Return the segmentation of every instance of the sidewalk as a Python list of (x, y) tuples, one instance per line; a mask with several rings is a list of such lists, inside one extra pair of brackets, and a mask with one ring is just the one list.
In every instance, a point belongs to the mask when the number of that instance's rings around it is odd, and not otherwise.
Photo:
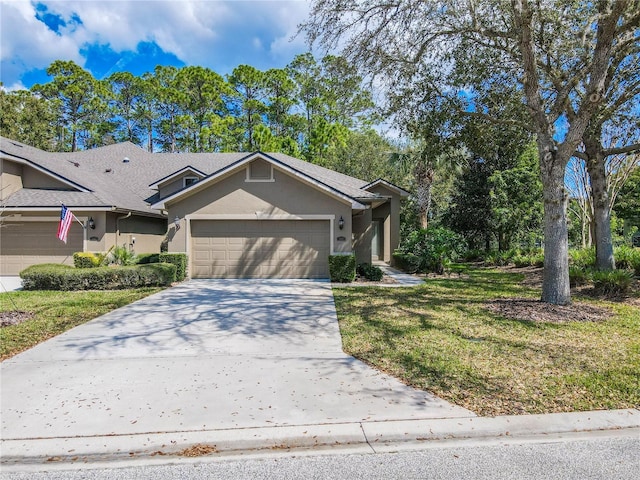
[(380, 286), (387, 286), (391, 287), (398, 286), (402, 287), (409, 286), (414, 286), (423, 284), (424, 280), (420, 278), (413, 275), (407, 274), (389, 266), (389, 265), (383, 262), (377, 261), (379, 262), (373, 262), (373, 264), (381, 269), (385, 275), (389, 276), (397, 282), (396, 284), (383, 284)]
[(147, 464), (167, 463), (185, 460), (184, 449), (196, 447), (203, 451), (209, 450), (207, 458), (223, 458), (231, 455), (305, 451), (346, 449), (350, 453), (380, 453), (397, 451), (401, 449), (422, 449), (442, 442), (462, 441), (520, 440), (563, 438), (586, 432), (608, 432), (618, 435), (640, 435), (640, 409), (495, 417), (480, 417), (325, 424), (145, 434), (30, 439), (2, 441), (2, 472), (12, 472), (56, 468), (87, 468), (91, 463), (106, 466), (130, 461)]

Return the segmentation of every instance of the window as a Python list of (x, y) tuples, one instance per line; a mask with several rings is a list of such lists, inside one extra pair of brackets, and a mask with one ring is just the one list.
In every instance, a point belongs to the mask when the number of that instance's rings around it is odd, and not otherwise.
[(197, 177), (189, 176), (183, 178), (183, 187), (185, 188), (190, 186), (197, 182), (200, 179)]

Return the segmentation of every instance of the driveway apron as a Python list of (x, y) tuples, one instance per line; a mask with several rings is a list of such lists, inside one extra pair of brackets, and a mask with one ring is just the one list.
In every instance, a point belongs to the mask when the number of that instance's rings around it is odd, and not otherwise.
[(1, 364), (1, 430), (3, 440), (210, 430), (252, 427), (474, 416), (470, 411), (450, 404), (430, 394), (409, 387), (343, 353), (330, 283), (304, 280), (196, 280), (166, 290), (79, 326)]

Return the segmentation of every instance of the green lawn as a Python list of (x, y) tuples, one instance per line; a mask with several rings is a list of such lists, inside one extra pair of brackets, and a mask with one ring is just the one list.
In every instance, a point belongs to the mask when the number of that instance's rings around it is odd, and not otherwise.
[(0, 328), (0, 360), (4, 360), (45, 340), (105, 313), (162, 290), (162, 288), (142, 288), (126, 290), (61, 292), (53, 291), (20, 291), (0, 294), (0, 312), (15, 310), (30, 312), (34, 314), (32, 318), (20, 324)]
[(574, 302), (583, 301), (611, 308), (615, 315), (606, 321), (549, 323), (510, 320), (489, 312), (484, 307), (487, 301), (507, 297), (539, 297), (539, 291), (519, 285), (523, 275), (488, 269), (472, 269), (463, 278), (428, 279), (425, 285), (412, 288), (335, 288), (334, 292), (344, 349), (348, 353), (410, 385), (432, 392), (445, 399), (483, 415), (562, 412), (598, 409), (637, 408), (640, 404), (640, 307), (629, 302), (607, 302), (574, 297)]

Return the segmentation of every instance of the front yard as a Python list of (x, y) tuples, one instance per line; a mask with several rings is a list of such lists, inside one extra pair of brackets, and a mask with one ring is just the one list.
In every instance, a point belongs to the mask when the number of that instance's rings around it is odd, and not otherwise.
[(0, 327), (0, 361), (17, 354), (67, 330), (110, 311), (162, 290), (154, 287), (125, 290), (89, 291), (62, 292), (58, 291), (20, 291), (0, 294), (0, 315), (3, 325), (15, 322), (19, 323)]
[(423, 286), (411, 288), (333, 288), (345, 352), (418, 388), (423, 389), (482, 415), (564, 412), (597, 409), (637, 408), (640, 404), (640, 298), (611, 302), (575, 296), (573, 310), (581, 314), (549, 322), (544, 315), (524, 320), (506, 318), (495, 306), (510, 302), (506, 298), (517, 298), (530, 309), (539, 295), (539, 290), (522, 284), (523, 274), (488, 269), (470, 269), (465, 275), (448, 278), (429, 278)]

